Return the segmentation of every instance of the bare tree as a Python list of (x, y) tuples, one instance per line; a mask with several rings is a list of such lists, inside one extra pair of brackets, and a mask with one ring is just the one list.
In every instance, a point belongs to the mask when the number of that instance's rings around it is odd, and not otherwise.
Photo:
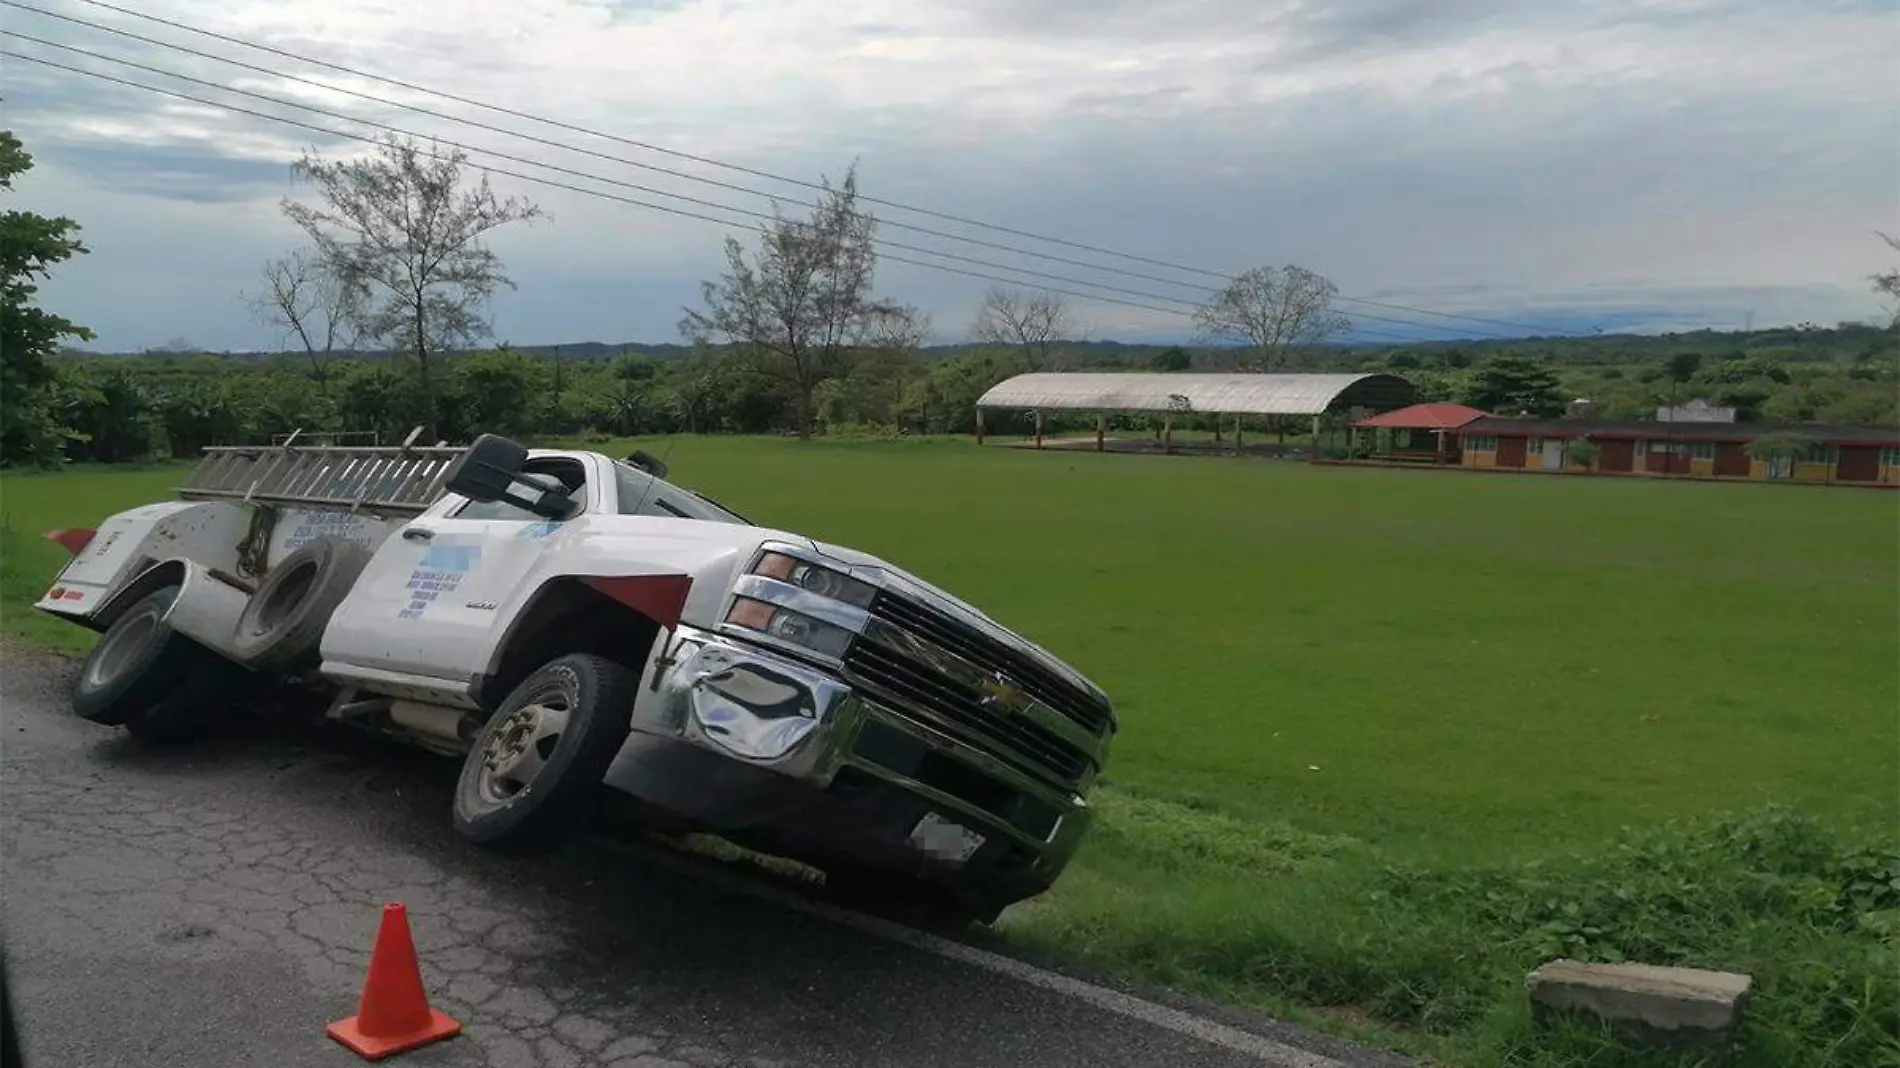
[(393, 350), (413, 352), (418, 362), (425, 422), (432, 438), (436, 435), (436, 409), (430, 359), (435, 353), (471, 343), (490, 331), (482, 310), (496, 289), (513, 286), (497, 256), (482, 242), (483, 236), (500, 226), (543, 216), (541, 209), (524, 199), (496, 197), (484, 172), (474, 188), (463, 187), (465, 154), (389, 134), (372, 157), (328, 162), (308, 151), (294, 166), (294, 173), (314, 183), (322, 199), (321, 207), (285, 200), (281, 209), (311, 237), (322, 270), (359, 288), (363, 294), (360, 319), (364, 336), (384, 340)]
[(1242, 365), (1249, 370), (1270, 372), (1284, 370), (1298, 350), (1350, 329), (1350, 321), (1332, 308), (1338, 290), (1330, 280), (1304, 268), (1292, 265), (1277, 269), (1266, 265), (1242, 272), (1195, 313), (1195, 321), (1204, 341), (1237, 343), (1245, 348)]
[(922, 348), (932, 333), (932, 318), (928, 312), (914, 306), (885, 302), (872, 305), (867, 313), (861, 337), (861, 347), (876, 353), (910, 353)]
[(855, 164), (836, 189), (825, 179), (823, 195), (807, 220), (786, 219), (774, 205), (774, 220), (760, 227), (758, 251), (752, 261), (737, 238), (726, 239), (727, 269), (719, 280), (702, 283), (703, 311), (688, 309), (678, 328), (684, 337), (696, 343), (724, 342), (740, 346), (760, 372), (787, 384), (794, 391), (798, 436), (809, 438), (813, 422), (813, 397), (818, 385), (841, 372), (849, 352), (864, 340), (875, 324), (892, 314), (895, 306), (872, 298), (875, 219), (858, 211)]
[(1023, 352), (1031, 371), (1058, 369), (1065, 361), (1064, 342), (1079, 340), (1082, 332), (1063, 295), (1049, 291), (1028, 292), (998, 287), (989, 290), (971, 328), (972, 335), (979, 341), (1018, 348)]
[[(1889, 270), (1871, 275), (1874, 291), (1884, 296), (1889, 302), (1889, 310), (1893, 317), (1893, 325), (1900, 327), (1900, 270)], [(1900, 252), (1900, 239), (1879, 231), (1875, 232), (1894, 252)]]
[(263, 269), (263, 286), (260, 292), (239, 294), (258, 321), (278, 329), (283, 340), (294, 339), (310, 360), (313, 376), (321, 387), (326, 381), (325, 361), (339, 350), (350, 353), (358, 347), (365, 294), (361, 284), (334, 274), (316, 255), (302, 249), (266, 262)]

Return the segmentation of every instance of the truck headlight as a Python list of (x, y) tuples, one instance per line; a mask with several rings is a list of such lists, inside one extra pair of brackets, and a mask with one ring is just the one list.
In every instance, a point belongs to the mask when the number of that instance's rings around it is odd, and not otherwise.
[(842, 658), (853, 637), (852, 632), (808, 615), (763, 601), (741, 596), (735, 598), (726, 618), (726, 622), (800, 645), (834, 658)]
[(845, 573), (810, 563), (785, 554), (767, 551), (751, 569), (752, 573), (792, 584), (814, 594), (862, 608), (868, 608), (876, 594), (876, 588)]

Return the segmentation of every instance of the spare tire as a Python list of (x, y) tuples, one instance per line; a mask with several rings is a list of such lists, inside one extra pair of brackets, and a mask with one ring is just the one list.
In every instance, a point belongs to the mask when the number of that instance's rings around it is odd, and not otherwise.
[(295, 550), (270, 571), (239, 617), (231, 651), (244, 663), (255, 668), (287, 668), (311, 666), (317, 661), (321, 635), (331, 616), (369, 561), (369, 551), (343, 538), (318, 538)]

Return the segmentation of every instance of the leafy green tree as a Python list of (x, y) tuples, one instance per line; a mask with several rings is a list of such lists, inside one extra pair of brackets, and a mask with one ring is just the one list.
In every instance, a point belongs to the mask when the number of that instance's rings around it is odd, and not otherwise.
[(383, 440), (400, 442), (417, 423), (420, 412), (417, 387), (413, 377), (401, 374), (387, 362), (351, 362), (332, 381), (340, 380), (340, 387), (335, 392), (343, 416), (341, 429), (377, 433)]
[(1755, 380), (1721, 387), (1716, 392), (1716, 399), (1719, 404), (1736, 409), (1736, 420), (1743, 422), (1754, 422), (1762, 419), (1763, 404), (1775, 394), (1773, 383), (1765, 380)]
[[(900, 422), (906, 429), (925, 434), (957, 433), (968, 432), (973, 427), (976, 403), (983, 393), (1000, 381), (1024, 371), (1025, 365), (1020, 353), (1005, 349), (983, 349), (933, 365), (922, 378), (912, 381), (906, 389), (900, 412)], [(1012, 418), (1000, 412), (987, 416), (993, 420)], [(998, 422), (991, 422), (992, 429), (1004, 429)]]
[(546, 392), (541, 368), (526, 356), (506, 347), (460, 359), (456, 365), (461, 417), (472, 431), (519, 436), (536, 429), (537, 399)]
[(202, 382), (195, 381), (165, 389), (159, 401), (159, 416), (167, 443), (167, 451), (174, 457), (196, 457), (206, 446), (236, 444), (246, 430), (242, 412), (227, 384), (218, 381)]
[(360, 323), (364, 335), (413, 356), (418, 363), (421, 419), (433, 439), (439, 427), (431, 357), (486, 337), (489, 329), (483, 310), (496, 289), (513, 286), (498, 256), (484, 244), (484, 237), (498, 227), (543, 216), (541, 209), (525, 199), (497, 197), (484, 173), (474, 187), (464, 187), (465, 152), (428, 147), (390, 133), (370, 158), (328, 161), (309, 151), (293, 166), (293, 173), (315, 185), (321, 205), (284, 200), (281, 208), (314, 242), (314, 273), (351, 296), (349, 320)]
[(1186, 372), (1192, 365), (1192, 358), (1187, 350), (1177, 345), (1166, 348), (1154, 357), (1153, 366), (1158, 370), (1164, 372)]
[(1557, 373), (1544, 362), (1531, 357), (1507, 352), (1493, 357), (1472, 373), (1464, 400), (1466, 404), (1501, 415), (1512, 416), (1523, 413), (1536, 417), (1553, 417), (1561, 415), (1566, 409), (1565, 397)]
[(157, 405), (143, 378), (132, 369), (96, 363), (65, 367), (59, 377), (58, 401), (62, 422), (77, 432), (72, 447), (76, 459), (107, 463), (126, 462), (150, 457), (160, 425), (156, 417)]
[[(33, 305), (38, 280), (48, 277), (53, 266), (88, 251), (77, 238), (79, 224), (72, 219), (12, 210), (0, 213), (0, 465), (52, 465), (59, 461), (68, 430), (57, 417), (54, 394), (55, 374), (48, 360), (58, 352), (63, 339), (92, 340), (94, 335), (89, 329)], [(33, 158), (10, 130), (0, 130), (0, 190), (12, 191), (14, 178), (32, 168)]]
[(1664, 365), (1664, 370), (1668, 378), (1675, 383), (1684, 384), (1694, 379), (1704, 360), (1700, 353), (1690, 351), (1676, 353), (1668, 358)]
[(783, 384), (794, 400), (793, 423), (801, 439), (810, 437), (814, 424), (814, 396), (820, 384), (841, 373), (846, 356), (896, 305), (873, 298), (875, 220), (857, 210), (857, 185), (854, 165), (836, 189), (825, 181), (823, 195), (808, 219), (787, 219), (775, 209), (773, 221), (761, 226), (757, 251), (751, 260), (737, 238), (726, 239), (727, 269), (719, 280), (702, 283), (703, 310), (687, 309), (678, 329), (689, 341), (701, 344), (723, 343), (737, 346), (757, 373)]

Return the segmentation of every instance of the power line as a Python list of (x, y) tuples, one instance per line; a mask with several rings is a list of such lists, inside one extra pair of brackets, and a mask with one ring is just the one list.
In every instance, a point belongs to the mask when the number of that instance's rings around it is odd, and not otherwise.
[[(395, 100), (227, 57), (106, 25), (47, 10), (13, 0), (0, 0), (1, 4), (148, 44), (375, 103), (548, 146), (774, 201), (783, 200), (802, 207), (817, 208), (817, 203), (792, 197), (782, 198), (771, 192), (636, 160), (612, 155)], [(1217, 291), (1200, 283), (1187, 283), (1150, 274), (1090, 263), (885, 218), (884, 225), (1022, 255), (1209, 293)], [(223, 39), (229, 39), (207, 31), (193, 30)], [(328, 66), (315, 59), (306, 62)], [(276, 54), (278, 50), (255, 46)], [(458, 101), (447, 94), (434, 94)], [(860, 193), (859, 200), (871, 200)], [(406, 88), (407, 83), (391, 82)]]
[[(498, 113), (601, 138), (691, 161), (816, 190), (824, 188), (817, 183), (604, 132), (433, 89), (200, 28), (98, 0), (78, 0), (89, 5), (321, 67)], [(1218, 272), (1062, 239), (898, 202), (866, 196), (867, 202), (1067, 247), (1225, 280), (1226, 276)]]
[[(356, 123), (400, 135), (431, 140), (461, 150), (560, 173), (767, 221), (775, 219), (771, 214), (635, 183), (443, 138), (433, 137), (400, 127), (217, 82), (9, 30), (0, 30), (2, 35), (230, 93), (347, 122)], [(1014, 272), (1030, 277), (1104, 289), (1146, 299), (1173, 302), (1192, 308), (1193, 301), (1017, 267), (874, 237), (874, 243), (908, 252), (936, 256), (987, 268)]]
[[(9, 30), (0, 30), (0, 34), (96, 59), (270, 103), (384, 131), (414, 137), (423, 136), (403, 128), (284, 99)], [(446, 139), (435, 139), (440, 143), (458, 149), (592, 181), (613, 185), (761, 220), (773, 220), (774, 215), (685, 195)], [(877, 238), (874, 243), (903, 251), (947, 259), (1035, 278), (1113, 291), (1148, 300), (1173, 302), (1191, 309), (1195, 305), (1182, 299), (1018, 267)], [(1044, 285), (1049, 290), (1082, 299), (1104, 301), (1177, 316), (1192, 312)], [(369, 139), (216, 102), (198, 102), (322, 132), (375, 143)], [(1361, 318), (1412, 327), (1449, 328), (1357, 313)], [(953, 272), (1010, 284), (1022, 284), (1022, 280), (960, 270)], [(894, 262), (950, 270), (941, 264), (925, 263), (887, 254), (885, 258)], [(532, 181), (540, 179), (493, 167), (493, 172)], [(1357, 333), (1403, 340), (1409, 339), (1360, 328)], [(165, 92), (150, 86), (108, 78), (135, 88)], [(46, 65), (104, 77), (96, 72), (50, 63)], [(661, 207), (631, 198), (617, 198), (632, 204), (657, 208)], [(675, 212), (704, 220), (708, 217), (689, 212)], [(726, 225), (740, 225), (727, 220), (710, 220)], [(562, 183), (546, 183), (562, 188), (576, 188)]]
[[(0, 49), (0, 55), (98, 79), (123, 86), (295, 127), (330, 136), (375, 145), (379, 141), (367, 135), (350, 133), (191, 94), (150, 85), (12, 50)], [(483, 165), (481, 169), (510, 178), (728, 227), (744, 227), (748, 224), (654, 203), (507, 169)], [(886, 254), (883, 259), (918, 267), (1011, 284), (1021, 284), (1019, 280)], [(1169, 315), (1185, 315), (1182, 311), (1115, 298), (1045, 286), (1052, 292), (1081, 299), (1121, 305)], [(419, 150), (422, 155), (434, 159), (446, 158), (439, 154)], [(381, 125), (362, 120), (351, 120), (374, 126)], [(0, 31), (5, 36), (18, 36), (8, 31)]]
[[(825, 186), (802, 179), (690, 153), (438, 90), (160, 17), (99, 0), (77, 0), (85, 4), (201, 36), (477, 108), (740, 173), (826, 192)], [(864, 201), (979, 228), (1226, 281), (1228, 276), (1219, 272), (1067, 240), (860, 193)], [(1174, 286), (1217, 292), (1206, 286), (1038, 252), (885, 219), (887, 225), (1033, 257)], [(1446, 312), (1368, 298), (1339, 296), (1339, 302), (1539, 333), (1569, 333), (1536, 324)], [(261, 68), (47, 10), (13, 0), (0, 0), (12, 7), (256, 70)], [(279, 71), (265, 70), (268, 74), (488, 129), (493, 127), (321, 83)], [(615, 157), (600, 157), (758, 196), (771, 197), (768, 193), (702, 176)], [(538, 140), (530, 135), (501, 129), (509, 135)], [(1405, 322), (1413, 327), (1432, 328), (1431, 324)]]
[[(154, 86), (12, 50), (0, 49), (0, 55), (120, 85), (126, 87), (327, 135), (373, 145), (378, 143), (375, 138), (330, 128), (158, 86)], [(650, 210), (734, 228), (750, 226), (746, 224), (556, 180), (485, 165), (484, 169), (503, 176)], [(887, 254), (883, 259), (918, 267), (997, 282), (1014, 283), (1018, 280)], [(1183, 312), (1121, 299), (1049, 287), (1049, 291), (1069, 296), (1178, 316)], [(1354, 334), (1410, 343), (1414, 338), (1356, 327)], [(419, 149), (421, 155), (434, 159), (444, 159), (441, 154)], [(8, 31), (0, 31), (7, 36), (18, 36)]]

